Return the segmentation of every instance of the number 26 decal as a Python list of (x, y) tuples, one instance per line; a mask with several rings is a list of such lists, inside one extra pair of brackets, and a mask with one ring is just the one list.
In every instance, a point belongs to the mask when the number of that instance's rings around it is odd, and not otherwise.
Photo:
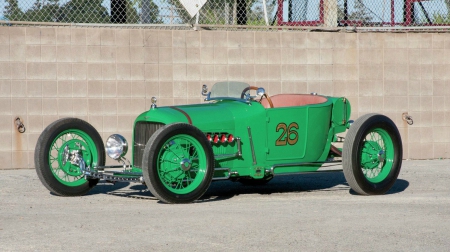
[(276, 132), (282, 131), (280, 136), (276, 141), (276, 146), (284, 146), (288, 144), (291, 145), (295, 145), (298, 141), (298, 137), (299, 137), (298, 133), (295, 129), (299, 130), (299, 127), (297, 123), (293, 122), (288, 126), (284, 123), (279, 123), (276, 128)]

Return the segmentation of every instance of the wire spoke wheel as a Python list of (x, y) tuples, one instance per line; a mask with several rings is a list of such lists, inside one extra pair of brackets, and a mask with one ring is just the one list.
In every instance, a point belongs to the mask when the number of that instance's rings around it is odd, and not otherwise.
[(142, 163), (144, 179), (151, 193), (160, 200), (167, 203), (189, 203), (198, 199), (205, 193), (211, 183), (214, 172), (214, 158), (212, 148), (204, 133), (192, 125), (181, 123), (174, 124), (166, 125), (157, 130), (148, 141), (145, 148)]
[(171, 138), (163, 144), (158, 156), (158, 174), (165, 187), (170, 191), (175, 193), (182, 194), (190, 193), (198, 187), (204, 178), (206, 173), (206, 159), (204, 151), (200, 143), (194, 138), (188, 135), (180, 135)]
[(347, 181), (353, 190), (362, 195), (377, 194), (382, 194), (388, 191), (395, 182), (400, 171), (402, 159), (402, 144), (400, 135), (396, 126), (388, 117), (377, 114), (367, 114), (355, 121), (348, 131), (343, 150), (343, 164), (344, 174)]
[(35, 167), (39, 178), (45, 187), (54, 194), (62, 196), (78, 196), (86, 194), (91, 188), (97, 184), (98, 179), (89, 179), (84, 176), (84, 172), (80, 166), (81, 162), (84, 161), (85, 167), (90, 167), (103, 166), (105, 162), (105, 152), (101, 137), (94, 127), (82, 120), (74, 118), (63, 118), (52, 123), (43, 131), (38, 140), (35, 150)]

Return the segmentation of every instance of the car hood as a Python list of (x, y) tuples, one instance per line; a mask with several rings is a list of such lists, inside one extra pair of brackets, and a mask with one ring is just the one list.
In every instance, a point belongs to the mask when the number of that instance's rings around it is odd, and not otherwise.
[(188, 123), (193, 125), (204, 131), (217, 132), (221, 132), (234, 131), (237, 123), (242, 123), (246, 124), (257, 117), (265, 114), (265, 109), (258, 102), (247, 103), (239, 101), (220, 101), (216, 102), (202, 104), (175, 106), (154, 108), (140, 115), (136, 121), (148, 121), (166, 124), (181, 122)]

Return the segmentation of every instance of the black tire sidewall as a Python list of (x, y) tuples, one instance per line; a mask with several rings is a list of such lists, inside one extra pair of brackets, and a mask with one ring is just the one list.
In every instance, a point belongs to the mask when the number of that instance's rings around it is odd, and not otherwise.
[(41, 134), (37, 142), (35, 150), (35, 166), (37, 174), (44, 186), (56, 195), (65, 196), (80, 196), (85, 194), (98, 183), (99, 179), (88, 179), (84, 184), (77, 186), (68, 186), (59, 182), (51, 170), (49, 163), (49, 153), (52, 143), (59, 134), (64, 131), (74, 129), (82, 131), (91, 137), (91, 138), (95, 144), (98, 159), (97, 162), (97, 166), (102, 166), (105, 162), (105, 149), (101, 137), (95, 128), (88, 123), (80, 119), (74, 118), (62, 118), (49, 125)]
[[(351, 169), (355, 180), (360, 190), (354, 188), (357, 192), (365, 194), (375, 194), (373, 195), (383, 194), (391, 188), (399, 175), (402, 161), (402, 144), (400, 135), (398, 130), (394, 123), (388, 118), (382, 115), (374, 114), (364, 121), (357, 130), (355, 137), (353, 140), (351, 155)], [(360, 165), (361, 163), (361, 152), (363, 148), (365, 137), (372, 131), (378, 128), (385, 130), (388, 134), (392, 141), (394, 150), (394, 158), (390, 172), (384, 180), (378, 183), (373, 183), (368, 180), (363, 173)]]
[[(164, 202), (169, 203), (189, 203), (198, 199), (206, 192), (210, 185), (214, 172), (214, 157), (211, 145), (207, 140), (204, 134), (197, 128), (191, 125), (183, 123), (177, 123), (164, 126), (155, 132), (149, 140), (145, 147), (142, 167), (143, 171), (144, 179), (148, 187), (152, 194)], [(206, 172), (204, 177), (199, 186), (191, 192), (186, 194), (177, 194), (168, 190), (160, 179), (157, 169), (158, 163), (158, 156), (163, 144), (167, 142), (167, 140), (178, 135), (188, 135), (194, 137), (200, 144), (205, 152), (206, 162)]]

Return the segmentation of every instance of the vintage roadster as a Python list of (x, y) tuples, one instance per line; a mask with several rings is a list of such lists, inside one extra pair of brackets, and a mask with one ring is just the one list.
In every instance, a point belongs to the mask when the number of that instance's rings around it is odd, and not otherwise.
[[(270, 97), (263, 88), (257, 88), (241, 82), (218, 82), (209, 91), (205, 84), (202, 90), (206, 103), (193, 105), (158, 107), (156, 98), (152, 98), (152, 107), (138, 116), (134, 123), (131, 160), (124, 158), (129, 145), (123, 136), (115, 134), (107, 139), (105, 147), (97, 130), (85, 121), (74, 118), (63, 118), (52, 123), (40, 134), (35, 151), (35, 165), (38, 176), (46, 188), (56, 195), (65, 196), (78, 196), (86, 194), (101, 179), (112, 182), (135, 182), (145, 184), (154, 196), (165, 203), (188, 203), (199, 199), (208, 189), (212, 181), (228, 179), (251, 185), (263, 185), (276, 176), (329, 170), (328, 165), (341, 165), (347, 182), (354, 191), (362, 195), (383, 194), (393, 186), (399, 174), (402, 161), (402, 144), (399, 132), (392, 120), (380, 114), (367, 114), (354, 121), (350, 120), (351, 108), (349, 101), (343, 97), (328, 97), (315, 94), (281, 94)], [(117, 166), (105, 166), (105, 152), (110, 157), (120, 162)], [(345, 138), (338, 135), (347, 131)]]

